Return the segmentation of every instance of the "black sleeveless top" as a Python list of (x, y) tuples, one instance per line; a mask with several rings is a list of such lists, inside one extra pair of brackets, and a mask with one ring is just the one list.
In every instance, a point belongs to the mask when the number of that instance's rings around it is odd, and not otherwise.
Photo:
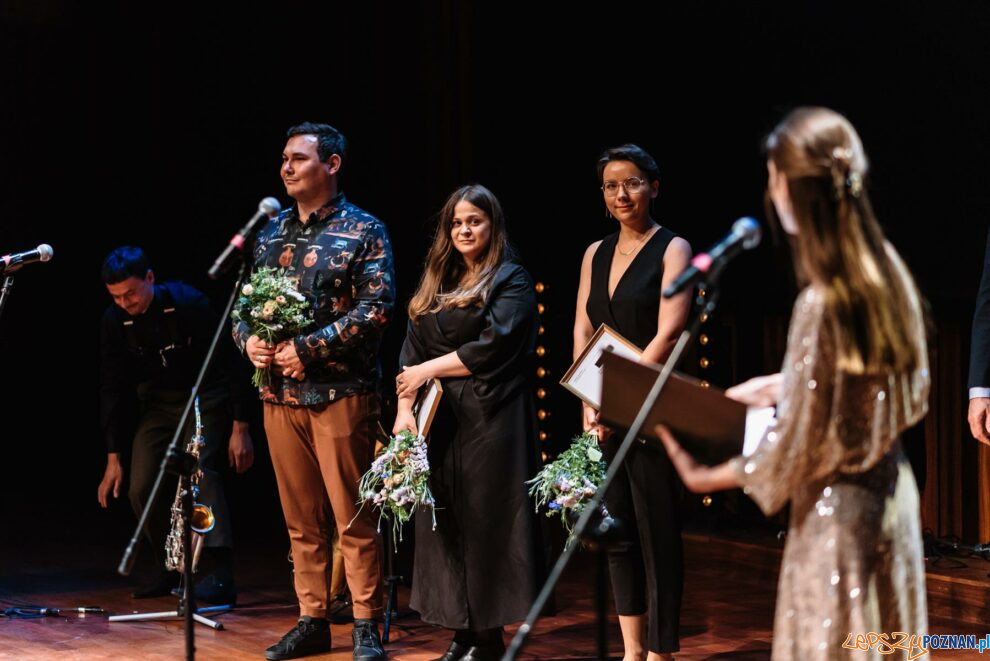
[(611, 301), (608, 294), (609, 276), (619, 232), (609, 235), (601, 243), (593, 257), (590, 290), (586, 305), (586, 310), (592, 325), (596, 330), (603, 322), (643, 350), (657, 334), (664, 255), (670, 241), (677, 236), (665, 227), (660, 227), (640, 249), (617, 284)]

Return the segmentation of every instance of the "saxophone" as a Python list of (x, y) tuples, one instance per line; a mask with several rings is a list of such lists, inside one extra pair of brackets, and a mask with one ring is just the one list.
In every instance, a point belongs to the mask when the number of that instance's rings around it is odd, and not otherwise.
[[(193, 505), (191, 528), (194, 536), (191, 543), (192, 553), (192, 572), (196, 571), (204, 540), (204, 535), (214, 528), (216, 520), (210, 507), (197, 502), (199, 495), (199, 484), (203, 472), (198, 468), (189, 476), (189, 487), (192, 491)], [(183, 554), (184, 516), (182, 505), (183, 493), (181, 478), (171, 510), (171, 529), (167, 537), (165, 547), (166, 554), (165, 567), (170, 570), (183, 571), (185, 558)], [(201, 448), (205, 445), (198, 396), (195, 401), (196, 430), (185, 449), (185, 451), (199, 460)]]

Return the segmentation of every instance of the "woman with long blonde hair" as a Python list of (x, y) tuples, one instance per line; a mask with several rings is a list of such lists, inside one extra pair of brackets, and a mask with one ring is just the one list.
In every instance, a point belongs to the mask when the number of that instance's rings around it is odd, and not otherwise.
[(428, 513), (417, 515), (415, 562), (411, 604), (426, 622), (452, 629), (454, 638), (440, 661), (499, 659), (503, 652), (502, 625), (523, 619), (542, 582), (545, 566), (540, 524), (527, 495), (525, 481), (538, 472), (535, 407), (529, 381), (536, 368), (532, 361), (539, 324), (533, 282), (524, 268), (516, 262), (507, 237), (504, 214), (496, 197), (486, 188), (476, 184), (456, 189), (443, 206), (421, 280), (408, 308), (410, 320), (400, 358), (403, 371), (397, 376), (398, 412), (393, 431), (417, 430), (412, 408), (420, 387), (437, 377), (445, 390), (428, 439), (432, 489), (436, 500), (436, 529)]
[(788, 115), (767, 138), (769, 211), (791, 239), (796, 272), (805, 285), (795, 305), (782, 373), (755, 379), (727, 391), (728, 395), (753, 406), (777, 403), (777, 419), (753, 454), (709, 469), (696, 464), (665, 429), (659, 430), (674, 464), (688, 488), (700, 492), (742, 486), (768, 516), (790, 503), (790, 524), (779, 580), (773, 643), (773, 659), (828, 659), (843, 656), (842, 644), (850, 633), (927, 633), (925, 579), (917, 486), (897, 438), (926, 413), (929, 381), (925, 328), (920, 297), (908, 270), (875, 219), (866, 190), (867, 160), (858, 134), (846, 118), (826, 108), (799, 108)]

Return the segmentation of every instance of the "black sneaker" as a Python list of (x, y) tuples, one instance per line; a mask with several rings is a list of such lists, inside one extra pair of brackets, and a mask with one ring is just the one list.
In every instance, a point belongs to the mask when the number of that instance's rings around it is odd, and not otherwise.
[[(197, 604), (224, 605), (236, 606), (236, 590), (233, 579), (223, 579), (217, 574), (209, 574), (194, 585), (194, 597)], [(180, 598), (184, 596), (181, 584), (172, 590), (172, 595)]]
[(332, 646), (329, 622), (324, 619), (302, 616), (295, 627), (282, 637), (279, 642), (266, 649), (264, 657), (270, 661), (297, 658), (331, 651)]
[(215, 605), (236, 605), (237, 594), (233, 578), (225, 579), (218, 572), (205, 577), (194, 586), (195, 598), (197, 602)]
[(353, 650), (353, 660), (358, 661), (384, 661), (386, 657), (379, 635), (377, 621), (365, 619), (355, 619), (352, 632)]
[(339, 593), (332, 598), (327, 610), (327, 616), (331, 624), (348, 624), (354, 621), (352, 610), (352, 601), (351, 603), (349, 592), (345, 589), (343, 592)]

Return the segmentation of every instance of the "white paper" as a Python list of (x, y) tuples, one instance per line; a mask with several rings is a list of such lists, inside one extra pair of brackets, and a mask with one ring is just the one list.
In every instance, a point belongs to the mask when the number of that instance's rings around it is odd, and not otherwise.
[(639, 360), (641, 353), (629, 347), (623, 342), (609, 335), (607, 329), (598, 339), (588, 352), (581, 364), (577, 367), (568, 380), (570, 386), (584, 395), (587, 400), (596, 409), (600, 408), (601, 401), (603, 366), (601, 357), (604, 350), (609, 349), (615, 354), (631, 360)]
[(747, 411), (744, 437), (743, 456), (749, 457), (754, 453), (761, 442), (770, 426), (777, 422), (774, 416), (775, 412), (774, 407), (766, 407), (760, 408), (752, 407), (748, 407)]

